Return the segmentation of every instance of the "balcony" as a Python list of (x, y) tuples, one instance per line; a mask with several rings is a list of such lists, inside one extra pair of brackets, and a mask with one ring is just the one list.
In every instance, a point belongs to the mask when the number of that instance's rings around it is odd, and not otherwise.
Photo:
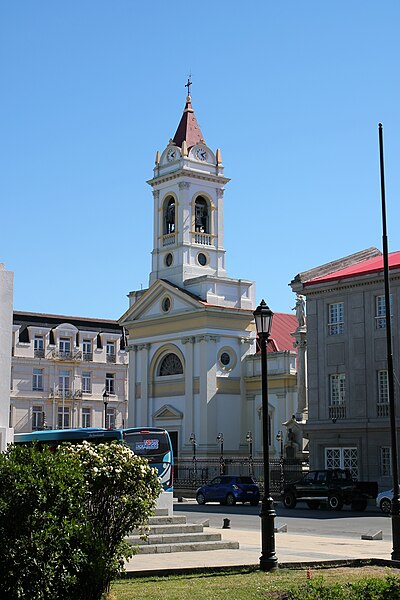
[(193, 235), (194, 243), (205, 246), (211, 246), (212, 242), (212, 235), (207, 233), (199, 232), (194, 232)]
[(83, 361), (85, 361), (89, 362), (93, 361), (93, 352), (83, 352), (82, 359), (83, 357)]
[(346, 417), (346, 406), (345, 404), (342, 404), (338, 405), (333, 405), (329, 406), (329, 419), (335, 421), (338, 419), (345, 419)]
[(388, 417), (389, 415), (389, 404), (388, 402), (382, 403), (377, 403), (377, 417)]
[(44, 358), (45, 354), (45, 353), (44, 349), (34, 349), (34, 357), (37, 358)]
[(64, 388), (51, 388), (50, 391), (52, 396), (58, 398), (70, 399), (81, 398), (82, 396), (82, 390), (76, 390), (74, 391), (70, 389)]
[(174, 245), (176, 240), (176, 236), (175, 233), (171, 233), (167, 234), (164, 234), (162, 238), (162, 241), (163, 247), (167, 246)]
[(73, 362), (78, 361), (82, 359), (82, 353), (80, 350), (66, 351), (59, 350), (55, 349), (56, 350), (53, 350), (51, 355), (53, 359), (62, 361), (66, 361)]
[(107, 354), (107, 363), (116, 363), (116, 355), (114, 354)]

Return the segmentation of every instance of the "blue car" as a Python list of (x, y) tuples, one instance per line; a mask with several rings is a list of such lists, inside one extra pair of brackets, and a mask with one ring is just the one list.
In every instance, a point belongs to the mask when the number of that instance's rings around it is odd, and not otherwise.
[(253, 506), (258, 506), (260, 499), (260, 491), (258, 486), (250, 476), (241, 476), (225, 475), (214, 478), (209, 484), (201, 486), (196, 493), (196, 499), (198, 504), (203, 505), (207, 502), (219, 502), (222, 504), (231, 506), (236, 504), (236, 502), (249, 502)]

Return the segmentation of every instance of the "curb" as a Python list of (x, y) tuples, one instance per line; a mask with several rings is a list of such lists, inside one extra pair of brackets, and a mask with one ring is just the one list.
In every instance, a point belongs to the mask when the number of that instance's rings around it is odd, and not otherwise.
[[(218, 573), (224, 573), (253, 572), (259, 570), (259, 564), (238, 565), (209, 567), (199, 567), (171, 569), (156, 569), (152, 570), (128, 571), (122, 573), (118, 579), (146, 578), (155, 577), (170, 577), (176, 575), (194, 575)], [(339, 567), (385, 566), (400, 569), (400, 561), (396, 561), (377, 558), (367, 558), (363, 559), (351, 559), (302, 562), (280, 562), (277, 569), (289, 569), (298, 570), (311, 568), (318, 569), (323, 569)]]

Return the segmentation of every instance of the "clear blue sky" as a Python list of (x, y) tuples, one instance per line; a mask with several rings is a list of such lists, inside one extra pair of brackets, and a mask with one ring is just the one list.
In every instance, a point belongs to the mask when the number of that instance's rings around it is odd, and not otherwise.
[(153, 207), (151, 189), (145, 182), (151, 178), (156, 149), (162, 150), (175, 131), (184, 106), (188, 71), (193, 74), (192, 101), (207, 144), (221, 148), (226, 175), (232, 179), (225, 193), (225, 241), (228, 275), (257, 281), (257, 300), (263, 297), (274, 311), (290, 312), (295, 299), (287, 284), (298, 272), (371, 246), (382, 247), (377, 124), (382, 120), (384, 127), (389, 250), (400, 250), (400, 115), (399, 50), (400, 4), (398, 0), (379, 2), (362, 0), (214, 1), (190, 2), (157, 0), (147, 3), (132, 0), (8, 1), (0, 2), (0, 172), (1, 231), (0, 236), (0, 261), (15, 273), (14, 307), (18, 310), (116, 319), (127, 309), (127, 292), (147, 286), (151, 264)]

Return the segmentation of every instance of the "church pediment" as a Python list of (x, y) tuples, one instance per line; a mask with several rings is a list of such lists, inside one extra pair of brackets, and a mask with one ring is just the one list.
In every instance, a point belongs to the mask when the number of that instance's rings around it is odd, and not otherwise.
[(154, 419), (165, 420), (170, 420), (183, 419), (183, 413), (176, 409), (170, 405), (166, 404), (156, 411), (153, 416)]
[(186, 313), (195, 309), (200, 309), (204, 308), (204, 302), (193, 294), (177, 287), (164, 280), (157, 280), (124, 315), (120, 318), (119, 323), (124, 326), (128, 326), (131, 322), (144, 321)]

